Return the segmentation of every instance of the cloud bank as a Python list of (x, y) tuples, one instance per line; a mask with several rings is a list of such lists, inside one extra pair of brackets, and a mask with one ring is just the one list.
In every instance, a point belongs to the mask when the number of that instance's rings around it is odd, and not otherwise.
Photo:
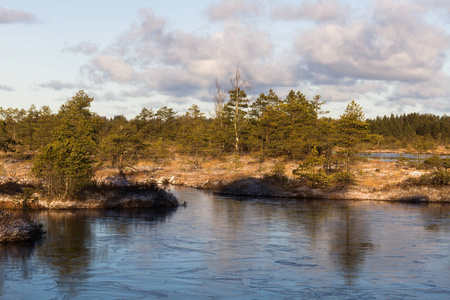
[[(178, 28), (173, 28), (169, 22), (150, 9), (141, 9), (135, 22), (110, 45), (102, 48), (91, 43), (81, 43), (67, 49), (88, 55), (88, 62), (82, 67), (82, 72), (90, 82), (98, 86), (116, 83), (127, 89), (121, 95), (133, 94), (136, 90), (140, 96), (159, 94), (172, 97), (174, 102), (182, 102), (189, 97), (211, 102), (215, 77), (225, 85), (238, 64), (243, 76), (251, 80), (255, 93), (266, 92), (270, 88), (283, 91), (296, 89), (320, 95), (328, 102), (346, 102), (354, 99), (398, 107), (397, 111), (402, 111), (402, 106), (412, 101), (423, 106), (439, 108), (450, 97), (449, 75), (444, 68), (450, 48), (450, 36), (442, 23), (430, 22), (430, 15), (438, 16), (450, 6), (441, 1), (428, 2), (422, 1), (373, 1), (370, 5), (356, 8), (336, 0), (302, 1), (297, 4), (264, 2), (248, 0), (222, 0), (207, 7), (203, 15), (215, 24), (214, 29), (195, 32), (186, 32)], [(273, 28), (290, 28), (286, 32)]]
[(10, 9), (7, 9), (1, 6), (0, 7), (0, 24), (3, 23), (29, 23), (35, 21), (36, 19), (34, 15), (30, 13), (22, 11)]

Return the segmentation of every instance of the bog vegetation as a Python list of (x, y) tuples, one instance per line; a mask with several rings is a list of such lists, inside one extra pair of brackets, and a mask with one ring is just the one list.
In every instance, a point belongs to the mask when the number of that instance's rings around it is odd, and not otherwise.
[[(362, 106), (352, 100), (338, 119), (329, 118), (323, 108), (324, 103), (318, 95), (309, 100), (301, 91), (291, 91), (284, 97), (280, 97), (272, 90), (261, 94), (251, 102), (247, 95), (246, 84), (237, 73), (227, 94), (217, 85), (214, 114), (207, 115), (196, 105), (192, 105), (184, 115), (167, 106), (157, 109), (145, 108), (134, 118), (128, 119), (121, 115), (110, 118), (100, 116), (89, 110), (93, 99), (83, 91), (78, 92), (55, 113), (45, 106), (38, 109), (32, 105), (28, 110), (0, 108), (0, 148), (5, 152), (12, 153), (17, 157), (33, 159), (32, 172), (43, 180), (47, 196), (63, 198), (73, 197), (81, 193), (90, 182), (97, 167), (108, 165), (115, 167), (121, 172), (128, 166), (132, 166), (140, 159), (151, 160), (156, 164), (163, 164), (177, 155), (186, 155), (194, 168), (198, 167), (200, 159), (207, 157), (219, 158), (234, 155), (238, 163), (241, 155), (250, 155), (261, 160), (271, 157), (281, 157), (298, 161), (298, 168), (294, 171), (294, 175), (314, 186), (324, 186), (334, 183), (345, 184), (353, 181), (351, 169), (360, 152), (366, 149), (401, 148), (410, 150), (419, 155), (438, 146), (450, 147), (450, 117), (423, 114), (394, 115), (365, 120)], [(440, 177), (432, 179), (435, 183), (448, 184), (448, 162), (438, 157), (430, 163)]]

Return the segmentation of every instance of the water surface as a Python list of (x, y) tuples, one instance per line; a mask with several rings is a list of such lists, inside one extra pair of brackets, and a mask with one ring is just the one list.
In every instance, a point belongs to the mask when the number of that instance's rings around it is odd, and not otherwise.
[[(361, 153), (360, 156), (368, 158), (370, 160), (377, 160), (390, 162), (395, 161), (397, 161), (401, 159), (413, 160), (417, 160), (418, 159), (418, 155), (417, 154), (405, 153), (383, 152), (379, 153), (376, 152), (372, 153)], [(431, 157), (435, 155), (427, 154), (421, 154), (419, 159), (423, 160)], [(442, 159), (449, 158), (450, 156), (448, 155), (437, 155)]]
[(92, 298), (99, 299), (149, 298), (158, 299), (302, 299), (447, 299), (450, 295), (450, 206), (443, 204), (419, 205), (364, 201), (324, 201), (219, 197), (193, 189), (177, 188), (173, 192), (189, 205), (185, 208), (167, 210), (52, 212), (41, 212), (35, 216), (44, 223), (48, 234), (43, 243), (27, 246), (0, 246), (0, 298), (9, 299), (41, 298), (46, 299)]

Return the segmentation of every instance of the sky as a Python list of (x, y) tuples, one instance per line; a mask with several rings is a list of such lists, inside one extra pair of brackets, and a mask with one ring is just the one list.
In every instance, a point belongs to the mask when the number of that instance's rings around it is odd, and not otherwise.
[(354, 1), (334, 0), (216, 0), (183, 1), (179, 0), (82, 0), (72, 1), (50, 0), (0, 0), (0, 107), (27, 109), (34, 104), (38, 109), (46, 104), (55, 112), (79, 90), (83, 90), (93, 97), (92, 110), (102, 116), (122, 115), (132, 119), (145, 107), (155, 111), (164, 106), (170, 107), (182, 114), (195, 103), (208, 115), (213, 111), (216, 78), (224, 90), (231, 89), (230, 79), (238, 67), (242, 77), (251, 83), (247, 94), (254, 99), (272, 89), (283, 99), (290, 90), (301, 91), (309, 99), (320, 94), (330, 117), (339, 117), (352, 99), (362, 106), (366, 117), (416, 112), (450, 116), (450, 0), (401, 0), (395, 1), (373, 0)]

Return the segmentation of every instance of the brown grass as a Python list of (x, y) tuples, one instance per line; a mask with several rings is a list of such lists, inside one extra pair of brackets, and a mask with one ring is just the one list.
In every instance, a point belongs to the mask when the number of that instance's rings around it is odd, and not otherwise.
[[(233, 154), (222, 158), (200, 158), (196, 159), (182, 156), (176, 156), (162, 164), (144, 160), (139, 161), (134, 167), (125, 169), (126, 179), (131, 182), (146, 183), (152, 182), (177, 184), (192, 187), (209, 189), (241, 179), (251, 177), (262, 178), (265, 174), (269, 174), (277, 163), (282, 162), (285, 166), (285, 174), (290, 180), (294, 179), (291, 171), (298, 167), (299, 162), (286, 160), (282, 158), (267, 158), (263, 160), (256, 157), (242, 156), (237, 160)], [(349, 198), (354, 199), (368, 199), (389, 200), (404, 199), (405, 197), (426, 196), (434, 201), (450, 201), (446, 195), (450, 193), (448, 186), (440, 187), (425, 186), (417, 187), (405, 185), (409, 178), (417, 178), (429, 171), (421, 170), (401, 163), (372, 160), (368, 160), (357, 163), (351, 170), (356, 177), (356, 185), (352, 185), (343, 189), (330, 189), (328, 194), (321, 192), (310, 192), (314, 195), (318, 193), (326, 197), (337, 199)], [(8, 179), (22, 182), (33, 182), (33, 177), (28, 173), (31, 166), (31, 161), (16, 162), (4, 164), (4, 172), (8, 173), (9, 168), (13, 167), (16, 176)], [(117, 168), (103, 167), (97, 170), (95, 177), (96, 182), (109, 182), (120, 177)], [(81, 204), (75, 202), (71, 204), (59, 202), (47, 204), (41, 201), (35, 204), (50, 208), (59, 207), (74, 207)], [(88, 201), (80, 206), (88, 208), (94, 207), (98, 204)], [(15, 201), (2, 201), (13, 207)]]

